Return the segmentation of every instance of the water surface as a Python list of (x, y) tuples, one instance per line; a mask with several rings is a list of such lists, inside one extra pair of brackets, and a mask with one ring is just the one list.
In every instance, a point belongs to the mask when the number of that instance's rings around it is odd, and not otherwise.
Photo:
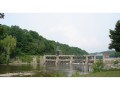
[(56, 76), (57, 73), (57, 76), (62, 76), (71, 77), (73, 73), (78, 72), (80, 72), (80, 74), (86, 74), (90, 72), (92, 72), (92, 65), (80, 64), (70, 64), (56, 65), (52, 64), (54, 65), (48, 65), (32, 64), (18, 64), (14, 65), (7, 65), (9, 66), (4, 65), (0, 65), (0, 76), (4, 76), (2, 77), (6, 76), (10, 77), (11, 76), (19, 76), (17, 77), (21, 76), (25, 76), (38, 77), (43, 77)]

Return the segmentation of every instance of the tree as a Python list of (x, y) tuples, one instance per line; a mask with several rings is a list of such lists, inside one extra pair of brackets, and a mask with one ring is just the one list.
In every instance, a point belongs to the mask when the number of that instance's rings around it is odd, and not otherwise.
[(111, 40), (111, 43), (109, 45), (109, 49), (115, 49), (116, 52), (120, 52), (120, 20), (118, 20), (116, 24), (115, 30), (110, 30), (110, 35), (109, 36)]
[[(30, 31), (25, 29), (23, 29), (18, 26), (13, 26), (1, 25), (0, 30), (0, 40), (3, 40), (7, 35), (11, 35), (11, 36), (15, 37), (17, 42), (16, 43), (16, 47), (14, 51), (12, 52), (10, 56), (13, 58), (17, 57), (15, 56), (31, 55), (38, 55), (51, 54), (55, 54), (56, 48), (58, 45), (59, 47), (62, 52), (62, 54), (78, 55), (82, 55), (87, 54), (87, 52), (77, 47), (71, 47), (68, 45), (60, 43), (58, 43), (54, 41), (45, 39), (45, 38), (40, 35), (36, 32), (31, 30)], [(2, 48), (0, 44), (0, 52), (3, 52), (2, 50), (4, 50), (3, 45)], [(6, 53), (2, 54), (3, 53), (0, 53), (0, 56), (2, 56), (6, 55)]]
[(1, 43), (5, 51), (6, 55), (6, 63), (8, 66), (9, 63), (10, 55), (15, 48), (16, 46), (16, 39), (10, 35), (8, 36), (7, 34), (6, 39), (5, 37), (2, 41), (1, 39)]
[(0, 13), (0, 18), (3, 18), (4, 20), (4, 15), (5, 17), (4, 13)]

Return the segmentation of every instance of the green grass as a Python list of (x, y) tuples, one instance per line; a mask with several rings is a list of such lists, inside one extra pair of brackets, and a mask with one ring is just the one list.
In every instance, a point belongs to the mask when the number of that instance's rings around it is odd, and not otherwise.
[(98, 72), (88, 74), (84, 75), (80, 75), (77, 77), (120, 77), (120, 69), (118, 70), (110, 70)]
[(67, 76), (63, 73), (55, 72), (38, 72), (40, 73), (36, 73), (36, 74), (32, 76), (35, 77), (65, 77)]

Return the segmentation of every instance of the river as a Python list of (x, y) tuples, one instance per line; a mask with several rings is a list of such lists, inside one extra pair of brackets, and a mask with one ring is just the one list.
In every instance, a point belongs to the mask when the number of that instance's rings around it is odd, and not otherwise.
[(65, 77), (71, 77), (73, 73), (78, 72), (80, 72), (80, 74), (86, 74), (93, 71), (92, 69), (92, 65), (80, 64), (71, 64), (55, 65), (48, 65), (32, 64), (9, 64), (11, 65), (6, 66), (8, 65), (0, 65), (0, 77), (50, 77), (54, 76), (58, 77), (56, 76)]

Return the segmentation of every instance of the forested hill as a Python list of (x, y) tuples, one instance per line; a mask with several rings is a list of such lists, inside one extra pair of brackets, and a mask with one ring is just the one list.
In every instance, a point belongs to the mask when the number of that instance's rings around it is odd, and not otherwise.
[(28, 54), (26, 55), (38, 55), (51, 54), (55, 54), (56, 50), (56, 47), (59, 46), (60, 50), (61, 48), (62, 54), (69, 54), (80, 55), (87, 54), (87, 52), (86, 51), (81, 49), (77, 47), (71, 47), (65, 44), (62, 44), (54, 41), (48, 40), (43, 37), (36, 32), (35, 31), (23, 29), (18, 26), (11, 26), (1, 25), (0, 32), (1, 36), (0, 34), (0, 39), (1, 41), (4, 37), (5, 38), (6, 35), (11, 35), (16, 38), (17, 41), (15, 50), (14, 51), (12, 54), (12, 56), (17, 56), (24, 55)]
[(91, 55), (102, 54), (107, 53), (105, 52), (109, 53), (109, 55), (111, 58), (116, 57), (120, 57), (120, 52), (117, 52), (113, 50), (110, 50), (106, 51), (99, 52), (93, 53), (91, 53)]

